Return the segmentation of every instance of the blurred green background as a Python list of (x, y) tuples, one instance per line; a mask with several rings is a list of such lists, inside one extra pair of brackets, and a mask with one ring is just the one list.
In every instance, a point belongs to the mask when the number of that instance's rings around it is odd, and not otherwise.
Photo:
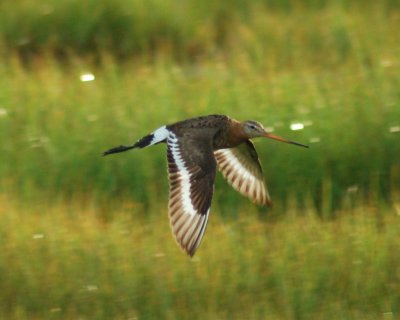
[[(224, 1), (53, 0), (37, 1), (0, 1), (0, 247), (0, 316), (4, 318), (159, 319), (232, 319), (397, 319), (400, 315), (400, 235), (400, 2), (395, 0), (369, 1), (276, 0)], [(164, 145), (103, 158), (101, 152), (118, 144), (129, 144), (162, 125), (194, 116), (216, 113), (226, 114), (239, 120), (255, 119), (284, 137), (310, 145), (308, 150), (265, 140), (255, 142), (275, 207), (258, 208), (227, 185), (218, 175), (210, 222), (203, 244), (192, 261), (181, 253), (170, 234), (167, 215), (168, 189)]]

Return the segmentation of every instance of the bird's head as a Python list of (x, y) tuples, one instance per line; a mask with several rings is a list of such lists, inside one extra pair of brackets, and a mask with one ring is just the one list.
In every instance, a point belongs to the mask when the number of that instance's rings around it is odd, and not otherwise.
[(249, 138), (261, 137), (265, 135), (266, 133), (266, 131), (262, 124), (256, 121), (250, 120), (242, 122), (242, 127), (245, 134)]
[(272, 134), (266, 131), (266, 130), (262, 124), (256, 121), (252, 120), (242, 121), (242, 126), (244, 134), (250, 139), (253, 138), (259, 137), (263, 137), (272, 139), (287, 143), (296, 145), (308, 148), (308, 146), (292, 141), (283, 138)]

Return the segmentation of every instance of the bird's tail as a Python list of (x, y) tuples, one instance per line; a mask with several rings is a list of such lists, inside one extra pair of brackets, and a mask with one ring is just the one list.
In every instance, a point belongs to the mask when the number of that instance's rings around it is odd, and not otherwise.
[(108, 150), (103, 153), (103, 156), (115, 153), (123, 152), (131, 149), (138, 148), (142, 148), (163, 142), (168, 138), (169, 132), (165, 125), (163, 126), (151, 133), (138, 140), (135, 144), (128, 146), (121, 145)]

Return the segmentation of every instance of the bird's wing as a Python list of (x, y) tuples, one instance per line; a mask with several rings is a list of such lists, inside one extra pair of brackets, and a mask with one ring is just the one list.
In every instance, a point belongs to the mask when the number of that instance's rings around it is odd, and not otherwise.
[(271, 205), (271, 201), (265, 182), (262, 170), (257, 153), (252, 142), (249, 140), (234, 148), (216, 150), (214, 154), (219, 169), (225, 178), (234, 189), (251, 199), (255, 203), (262, 205)]
[(213, 193), (216, 170), (216, 162), (213, 154), (211, 138), (201, 138), (196, 139), (185, 136), (184, 138), (171, 131), (167, 140), (167, 153), (170, 189), (169, 202), (169, 215), (172, 231), (178, 243), (190, 256), (194, 255), (204, 234), (206, 227)]

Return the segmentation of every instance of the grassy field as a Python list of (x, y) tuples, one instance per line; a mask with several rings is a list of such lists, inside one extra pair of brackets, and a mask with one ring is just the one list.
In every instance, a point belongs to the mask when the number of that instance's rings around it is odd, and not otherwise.
[[(155, 65), (127, 64), (118, 66), (112, 58), (99, 67), (78, 60), (66, 68), (51, 59), (38, 61), (27, 71), (16, 60), (0, 69), (1, 103), (0, 131), (6, 142), (0, 145), (3, 160), (0, 166), (2, 177), (0, 188), (4, 191), (11, 190), (22, 198), (51, 197), (67, 197), (84, 194), (102, 199), (127, 197), (148, 204), (153, 200), (153, 194), (167, 195), (165, 148), (160, 146), (105, 158), (100, 157), (102, 151), (117, 145), (131, 143), (159, 126), (192, 116), (213, 113), (228, 114), (238, 119), (256, 119), (282, 136), (308, 144), (312, 147), (307, 150), (271, 141), (255, 140), (274, 201), (285, 203), (293, 195), (302, 206), (305, 198), (311, 198), (318, 210), (329, 212), (341, 207), (343, 202), (366, 201), (377, 198), (389, 201), (392, 193), (400, 183), (400, 133), (400, 92), (398, 62), (394, 57), (393, 66), (384, 66), (378, 58), (368, 69), (356, 61), (351, 61), (334, 69), (312, 70), (310, 66), (274, 71), (257, 67), (247, 58), (234, 57), (237, 61), (208, 61), (200, 64), (180, 66), (161, 61)], [(216, 192), (216, 200), (233, 204), (248, 203), (233, 192)], [(82, 82), (79, 77), (86, 72), (92, 72), (96, 78), (90, 82)], [(294, 123), (304, 123), (304, 130), (292, 131), (289, 126)], [(219, 180), (217, 190), (230, 189)]]
[(17, 203), (4, 197), (0, 213), (0, 249), (2, 253), (0, 260), (0, 316), (5, 319), (63, 318), (72, 319), (311, 319), (397, 319), (400, 315), (399, 231), (400, 225), (399, 214), (387, 209), (361, 208), (344, 212), (334, 221), (323, 221), (311, 210), (305, 210), (299, 218), (297, 208), (288, 209), (286, 218), (273, 221), (267, 218), (261, 218), (254, 209), (243, 209), (237, 218), (223, 218), (218, 206), (214, 207), (205, 239), (194, 259), (190, 260), (180, 251), (172, 239), (163, 205), (159, 205), (158, 216), (143, 216), (141, 207), (131, 202), (115, 206), (110, 213), (114, 217), (109, 222), (99, 217), (100, 208), (94, 203), (67, 202), (50, 205), (43, 204), (35, 206)]
[[(230, 44), (191, 60), (176, 60), (169, 51), (160, 48), (150, 61), (151, 52), (142, 49), (141, 56), (121, 61), (115, 51), (104, 48), (94, 56), (89, 52), (85, 59), (70, 52), (68, 61), (58, 59), (51, 40), (43, 41), (42, 48), (27, 64), (17, 49), (3, 39), (6, 57), (0, 68), (0, 131), (6, 142), (0, 145), (3, 160), (0, 165), (1, 189), (15, 193), (22, 197), (68, 197), (74, 194), (84, 194), (104, 199), (126, 196), (147, 204), (151, 202), (151, 192), (166, 195), (166, 179), (155, 186), (148, 182), (165, 175), (164, 149), (160, 147), (103, 159), (98, 157), (104, 149), (123, 143), (130, 143), (163, 124), (202, 114), (223, 113), (238, 119), (256, 119), (282, 136), (312, 145), (309, 151), (268, 141), (258, 141), (257, 145), (275, 201), (285, 203), (293, 195), (302, 207), (305, 198), (311, 198), (315, 207), (323, 214), (342, 207), (343, 203), (376, 199), (390, 201), (392, 192), (400, 183), (400, 85), (399, 66), (400, 46), (397, 35), (400, 25), (395, 2), (383, 1), (378, 5), (368, 1), (361, 7), (356, 0), (351, 6), (329, 1), (324, 5), (317, 1), (287, 1), (287, 7), (271, 0), (264, 6), (254, 0), (245, 8), (229, 7), (236, 19), (233, 27), (225, 30), (224, 37), (230, 38)], [(72, 6), (62, 12), (80, 12), (72, 21), (66, 13), (65, 21), (87, 29), (96, 15), (85, 18), (83, 7), (74, 2), (61, 1), (47, 6)], [(35, 15), (23, 22), (32, 24), (26, 30), (55, 31), (54, 40), (64, 43), (62, 30), (38, 25), (40, 15)], [(28, 1), (21, 1), (14, 11), (17, 17), (30, 8)], [(195, 10), (197, 1), (192, 1), (187, 16), (205, 15), (204, 10)], [(5, 24), (12, 27), (13, 16), (0, 22), (0, 34), (7, 35)], [(95, 81), (82, 82), (80, 77), (87, 72), (95, 74)], [(232, 203), (239, 200), (229, 192), (220, 202)], [(292, 131), (289, 126), (294, 123), (304, 124), (304, 130)], [(106, 10), (108, 1), (97, 4), (98, 11)], [(143, 14), (151, 9), (155, 0), (142, 8)], [(166, 13), (174, 8), (171, 2), (166, 2)], [(214, 15), (217, 10), (209, 4), (205, 7)], [(215, 47), (210, 39), (204, 47)], [(107, 37), (108, 33), (99, 32), (97, 37)]]
[[(65, 1), (43, 0), (38, 3), (28, 0), (17, 0), (12, 2), (4, 1), (0, 2), (0, 53), (18, 52), (25, 60), (49, 51), (61, 58), (67, 58), (72, 54), (99, 56), (105, 51), (110, 52), (120, 59), (128, 59), (133, 56), (151, 60), (159, 55), (168, 56), (181, 61), (193, 60), (237, 50), (251, 54), (256, 60), (264, 60), (266, 50), (269, 57), (280, 51), (282, 55), (276, 56), (284, 66), (297, 58), (322, 64), (340, 61), (350, 54), (354, 45), (375, 50), (379, 48), (378, 43), (386, 42), (386, 24), (393, 22), (398, 23), (398, 12), (400, 5), (398, 0), (382, 0), (378, 2), (371, 0), (332, 1), (320, 0), (264, 0), (236, 1), (222, 0), (217, 2), (196, 0), (181, 2), (169, 0), (150, 0), (144, 2), (140, 0), (71, 0)], [(367, 36), (368, 42), (361, 41)]]
[[(21, 0), (0, 3), (0, 222), (0, 318), (31, 319), (233, 319), (395, 319), (400, 317), (400, 232), (400, 41), (399, 1), (322, 1), (314, 0), (209, 2), (191, 0), (183, 6), (171, 1), (43, 1), (40, 6)], [(233, 190), (218, 175), (209, 226), (198, 254), (191, 260), (180, 251), (170, 234), (167, 216), (168, 189), (164, 145), (103, 158), (100, 153), (113, 146), (132, 143), (161, 125), (193, 116), (222, 112), (240, 120), (256, 119), (281, 136), (310, 145), (308, 150), (267, 140), (255, 140), (274, 204), (273, 209), (257, 208)], [(292, 130), (292, 124), (302, 124), (303, 130)]]

